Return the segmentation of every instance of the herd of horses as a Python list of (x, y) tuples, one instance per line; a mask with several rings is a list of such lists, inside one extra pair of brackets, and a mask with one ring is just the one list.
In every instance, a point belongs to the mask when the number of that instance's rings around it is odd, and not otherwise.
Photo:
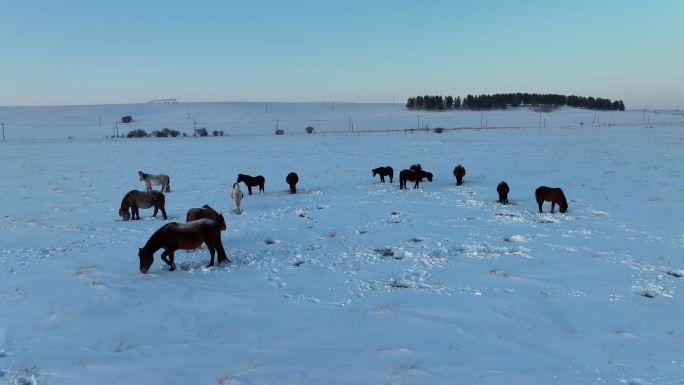
[[(156, 231), (139, 251), (140, 271), (146, 274), (153, 262), (155, 253), (162, 248), (161, 258), (169, 267), (170, 271), (175, 271), (174, 253), (178, 250), (191, 250), (199, 248), (202, 244), (206, 244), (211, 256), (209, 267), (214, 266), (215, 254), (218, 254), (218, 264), (231, 262), (222, 245), (221, 232), (227, 229), (224, 217), (208, 205), (189, 209), (186, 215), (186, 223), (171, 222), (164, 225)], [(164, 192), (170, 192), (169, 176), (164, 174), (154, 175), (138, 171), (139, 179), (145, 183), (146, 191), (131, 190), (123, 197), (119, 211), (119, 215), (123, 221), (140, 219), (139, 210), (154, 207), (153, 218), (160, 211), (163, 219), (167, 220)], [(565, 213), (569, 207), (562, 189), (540, 186), (535, 191), (535, 199), (541, 214), (543, 202), (551, 202), (551, 214), (558, 204), (560, 213)], [(244, 183), (248, 189), (248, 194), (252, 196), (252, 187), (258, 187), (260, 193), (265, 193), (265, 179), (262, 175), (253, 176), (238, 173), (237, 179), (232, 188), (231, 197), (236, 205), (236, 213), (241, 214), (240, 203), (243, 198), (239, 183)], [(421, 164), (414, 164), (399, 173), (399, 189), (406, 189), (407, 181), (415, 182), (413, 187), (417, 189), (424, 178), (432, 182), (433, 174), (422, 169)], [(389, 182), (393, 183), (394, 169), (390, 166), (371, 169), (373, 177), (380, 176), (380, 182), (385, 184), (385, 177), (389, 177)], [(498, 204), (507, 205), (510, 189), (506, 181), (502, 181), (495, 187), (499, 197)], [(299, 178), (294, 171), (285, 176), (291, 194), (296, 194), (296, 188)], [(460, 163), (453, 171), (457, 186), (462, 185), (466, 170)], [(161, 185), (161, 191), (154, 191), (151, 186)]]

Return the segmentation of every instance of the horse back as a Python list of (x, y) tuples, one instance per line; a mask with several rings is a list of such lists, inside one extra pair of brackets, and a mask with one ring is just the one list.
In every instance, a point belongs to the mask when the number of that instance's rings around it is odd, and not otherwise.
[(219, 226), (213, 219), (203, 218), (186, 223), (171, 222), (160, 229), (160, 241), (164, 248), (191, 249), (199, 247), (204, 243), (214, 244), (216, 240), (220, 235), (220, 230)]
[(543, 201), (547, 201), (560, 202), (565, 200), (564, 194), (561, 188), (553, 188), (545, 186), (539, 186), (535, 191), (535, 197), (538, 202)]

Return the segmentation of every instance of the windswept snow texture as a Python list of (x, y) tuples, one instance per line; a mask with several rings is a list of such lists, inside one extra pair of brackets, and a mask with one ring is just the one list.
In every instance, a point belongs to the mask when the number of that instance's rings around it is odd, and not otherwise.
[[(0, 145), (0, 383), (29, 384), (681, 384), (684, 379), (684, 178), (684, 125), (679, 115), (660, 115), (661, 123), (643, 123), (641, 112), (626, 112), (609, 126), (591, 127), (592, 111), (559, 110), (546, 115), (549, 120), (575, 123), (542, 128), (448, 131), (442, 134), (392, 133), (330, 134), (292, 135), (233, 136), (220, 138), (108, 139), (62, 141), (9, 141)], [(157, 253), (149, 274), (140, 274), (137, 253), (156, 229), (170, 221), (184, 221), (187, 209), (208, 204), (223, 213), (229, 226), (222, 239), (233, 264), (207, 269), (208, 249), (176, 253), (177, 272), (170, 272)], [(151, 217), (152, 209), (140, 209), (141, 221), (122, 222), (117, 215), (122, 196), (131, 189), (145, 189), (136, 171), (169, 174), (172, 192), (166, 194), (168, 221)], [(238, 173), (266, 176), (265, 194), (245, 195), (240, 216), (228, 195)], [(538, 212), (533, 191), (539, 186), (562, 187), (570, 205), (567, 213)], [(418, 189), (398, 190), (398, 172), (416, 162), (435, 175), (433, 182), (424, 181)], [(394, 183), (381, 184), (370, 169), (388, 165), (395, 169)], [(71, 107), (35, 109), (36, 121), (68, 114)], [(497, 117), (515, 123), (539, 115), (526, 111), (497, 112)], [(510, 206), (497, 204), (496, 184), (508, 181)], [(284, 177), (293, 170), (300, 176), (297, 195), (290, 195)], [(457, 187), (451, 171), (459, 162), (468, 169), (463, 185)], [(454, 125), (466, 126), (475, 115), (466, 112)], [(149, 105), (149, 111), (178, 105)]]

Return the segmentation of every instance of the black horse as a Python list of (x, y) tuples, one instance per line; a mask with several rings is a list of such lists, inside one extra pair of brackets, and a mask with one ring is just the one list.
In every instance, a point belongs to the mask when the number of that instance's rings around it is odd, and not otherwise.
[(253, 177), (249, 175), (243, 174), (238, 174), (237, 183), (243, 182), (247, 186), (249, 195), (252, 195), (252, 187), (259, 186), (259, 192), (263, 193), (264, 191), (265, 178), (260, 175)]
[(535, 190), (535, 198), (537, 202), (540, 214), (542, 211), (542, 206), (544, 201), (551, 201), (551, 213), (553, 213), (556, 204), (560, 205), (559, 206), (559, 211), (564, 214), (568, 208), (568, 204), (565, 196), (562, 189), (558, 188), (552, 188), (544, 186), (541, 186)]
[(459, 164), (454, 168), (453, 173), (453, 174), (456, 178), (456, 184), (460, 186), (463, 182), (463, 178), (466, 174), (466, 170), (463, 166)]
[(294, 172), (290, 172), (286, 177), (286, 182), (289, 186), (291, 195), (292, 194), (296, 194), (296, 184), (298, 183), (299, 179), (298, 175)]
[(416, 170), (404, 169), (399, 173), (400, 179), (400, 189), (406, 189), (406, 181), (415, 181), (414, 188), (418, 188), (420, 182), (423, 178), (427, 178), (431, 183), (434, 175), (430, 172), (424, 171), (422, 169), (418, 171)]
[(379, 174), (380, 178), (380, 182), (383, 183), (385, 182), (385, 176), (389, 176), (390, 180), (390, 183), (393, 183), (393, 174), (394, 174), (393, 170), (391, 166), (386, 166), (388, 167), (380, 167), (373, 169), (372, 168), (373, 177), (374, 177)]
[(508, 185), (505, 181), (501, 181), (497, 186), (496, 190), (499, 196), (498, 202), (504, 205), (508, 205), (508, 194), (510, 190)]

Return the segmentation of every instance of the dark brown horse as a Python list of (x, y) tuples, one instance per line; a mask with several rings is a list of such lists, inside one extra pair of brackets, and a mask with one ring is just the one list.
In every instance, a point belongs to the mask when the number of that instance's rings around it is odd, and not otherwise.
[(498, 202), (501, 204), (506, 205), (508, 204), (508, 197), (507, 197), (510, 190), (508, 185), (505, 181), (501, 181), (497, 186), (496, 190), (499, 196)]
[(252, 195), (252, 187), (259, 186), (259, 192), (264, 192), (265, 178), (260, 175), (253, 177), (249, 175), (243, 174), (238, 174), (237, 183), (243, 182), (247, 186), (249, 195)]
[(542, 213), (542, 205), (544, 201), (551, 201), (551, 213), (553, 213), (556, 204), (560, 205), (559, 206), (559, 211), (564, 214), (568, 208), (568, 204), (563, 192), (561, 188), (552, 188), (544, 186), (541, 186), (535, 190), (535, 197), (539, 208), (539, 212)]
[(183, 224), (175, 222), (166, 224), (156, 231), (148, 240), (144, 247), (139, 249), (140, 270), (143, 274), (147, 273), (154, 260), (154, 253), (163, 247), (164, 250), (161, 255), (162, 260), (170, 267), (170, 271), (175, 271), (174, 252), (180, 249), (189, 250), (199, 248), (202, 244), (206, 244), (211, 256), (209, 267), (214, 266), (214, 255), (218, 250), (218, 265), (225, 261), (230, 262), (221, 243), (220, 228), (218, 224), (212, 220), (206, 218)]
[(383, 183), (385, 182), (385, 176), (389, 176), (390, 180), (390, 183), (393, 183), (393, 174), (394, 174), (393, 170), (391, 166), (388, 166), (384, 167), (379, 167), (371, 170), (374, 178), (377, 175), (381, 176), (380, 177), (380, 182)]
[(154, 206), (154, 212), (152, 216), (155, 218), (159, 209), (162, 213), (162, 217), (165, 221), (167, 217), (165, 210), (165, 195), (161, 192), (152, 190), (148, 191), (131, 190), (123, 197), (120, 208), (119, 214), (123, 221), (140, 219), (139, 214), (139, 208), (147, 209)]
[(466, 171), (464, 167), (463, 166), (459, 164), (454, 168), (453, 173), (453, 174), (456, 178), (456, 184), (458, 185), (462, 185), (463, 181), (463, 177), (466, 175)]
[[(205, 218), (210, 219), (217, 223), (221, 231), (225, 231), (227, 228), (224, 217), (208, 205), (205, 205), (201, 208), (192, 208), (187, 212), (186, 217), (186, 223)], [(219, 256), (219, 261), (227, 258), (223, 249), (223, 247), (217, 249)], [(220, 236), (217, 242), (221, 243)]]
[(298, 175), (294, 172), (290, 172), (286, 177), (286, 182), (289, 186), (291, 194), (296, 194), (296, 184), (297, 184), (299, 180)]
[(433, 178), (433, 174), (422, 170), (416, 171), (417, 170), (404, 169), (399, 173), (400, 179), (400, 189), (406, 189), (406, 181), (415, 181), (414, 188), (418, 188), (420, 182), (423, 178), (427, 178), (431, 183)]
[(206, 218), (214, 220), (219, 226), (221, 231), (225, 231), (227, 228), (223, 215), (216, 212), (213, 208), (208, 205), (205, 205), (201, 208), (193, 208), (189, 209), (186, 215), (186, 222), (191, 222), (199, 219)]

